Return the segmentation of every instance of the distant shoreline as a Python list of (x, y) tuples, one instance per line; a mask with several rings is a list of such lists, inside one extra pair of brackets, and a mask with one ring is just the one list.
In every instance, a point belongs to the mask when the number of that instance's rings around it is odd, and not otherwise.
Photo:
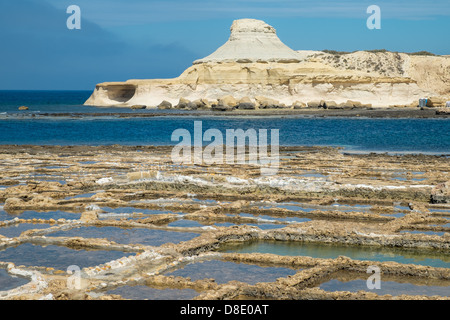
[(278, 117), (290, 116), (314, 118), (332, 118), (336, 117), (355, 118), (393, 118), (397, 119), (402, 118), (450, 118), (450, 110), (446, 110), (442, 108), (427, 108), (423, 109), (417, 108), (363, 108), (341, 109), (306, 108), (304, 109), (266, 109), (254, 110), (212, 111), (208, 110), (190, 111), (168, 112), (162, 110), (159, 113), (157, 109), (150, 110), (154, 112), (144, 112), (140, 111), (132, 112), (79, 112), (48, 112), (35, 114), (33, 113), (16, 113), (13, 115), (20, 114), (27, 117), (34, 117), (38, 119), (49, 117), (70, 117), (77, 118), (86, 116), (93, 117), (143, 118), (154, 117), (182, 117), (217, 116), (219, 117), (228, 116), (232, 117), (237, 116), (263, 116)]

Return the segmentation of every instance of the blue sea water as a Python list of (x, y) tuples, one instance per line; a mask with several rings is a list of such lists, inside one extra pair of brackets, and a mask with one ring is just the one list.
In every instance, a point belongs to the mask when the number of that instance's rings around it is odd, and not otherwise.
[[(220, 129), (225, 137), (226, 129), (269, 129), (279, 129), (279, 145), (290, 146), (298, 145), (307, 146), (339, 146), (350, 152), (430, 153), (435, 154), (450, 154), (450, 119), (417, 119), (331, 118), (316, 118), (293, 116), (262, 116), (200, 115), (196, 112), (171, 111), (169, 115), (167, 110), (138, 110), (139, 113), (149, 113), (162, 116), (126, 118), (108, 115), (112, 113), (132, 113), (137, 111), (126, 108), (99, 108), (82, 105), (89, 96), (91, 91), (0, 91), (0, 144), (72, 145), (109, 145), (113, 144), (132, 145), (175, 145), (178, 141), (171, 141), (172, 132), (177, 129), (185, 129), (194, 135), (194, 121), (201, 121), (203, 132), (211, 128)], [(83, 113), (82, 116), (52, 117), (51, 113)], [(29, 107), (28, 111), (17, 111), (22, 104)], [(89, 113), (104, 114), (105, 116), (89, 116)]]

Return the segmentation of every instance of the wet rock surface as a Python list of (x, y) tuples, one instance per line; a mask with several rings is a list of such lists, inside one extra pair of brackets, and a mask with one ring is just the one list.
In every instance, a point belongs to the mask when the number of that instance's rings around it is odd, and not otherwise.
[[(425, 257), (439, 256), (444, 266), (448, 265), (450, 248), (450, 207), (446, 201), (433, 201), (439, 195), (445, 195), (449, 179), (450, 165), (447, 157), (430, 155), (344, 154), (339, 149), (324, 147), (281, 147), (279, 172), (273, 176), (261, 176), (259, 167), (250, 165), (174, 165), (170, 158), (171, 147), (133, 146), (0, 146), (0, 184), (6, 187), (0, 190), (0, 267), (5, 275), (12, 275), (27, 279), (26, 283), (0, 292), (0, 299), (126, 299), (119, 293), (128, 291), (130, 297), (146, 295), (144, 288), (155, 290), (189, 290), (189, 295), (177, 295), (197, 299), (447, 299), (448, 296), (396, 294), (380, 295), (368, 289), (355, 292), (323, 290), (320, 285), (333, 279), (368, 278), (367, 267), (378, 266), (386, 279), (406, 278), (412, 283), (428, 283), (450, 289), (450, 270), (444, 267), (347, 257), (300, 256), (253, 252), (243, 253), (222, 250), (237, 244), (245, 245), (257, 241), (271, 241), (275, 244), (305, 244), (346, 246), (352, 248), (381, 248), (420, 253)], [(52, 256), (45, 256), (50, 265), (13, 263), (14, 253), (32, 245), (45, 255), (47, 247), (64, 248), (89, 255), (107, 251), (119, 252), (121, 256), (94, 266), (73, 265), (51, 264)], [(225, 266), (234, 263), (250, 270), (292, 270), (268, 281), (232, 276)], [(188, 276), (193, 265), (201, 263), (225, 269), (200, 277)], [(148, 245), (146, 241), (153, 231), (161, 237), (156, 245)], [(109, 232), (113, 228), (120, 231), (120, 238)], [(138, 295), (129, 293), (134, 288), (141, 291)], [(222, 282), (216, 274), (227, 275)]]

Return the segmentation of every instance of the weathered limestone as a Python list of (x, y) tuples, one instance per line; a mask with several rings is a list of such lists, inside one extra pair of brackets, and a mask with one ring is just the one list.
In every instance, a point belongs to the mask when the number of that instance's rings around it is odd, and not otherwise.
[(168, 101), (165, 100), (163, 101), (158, 105), (158, 109), (171, 109), (172, 107), (172, 103), (171, 103)]
[(243, 97), (243, 98), (239, 100), (239, 103), (238, 108), (244, 110), (254, 110), (256, 107), (255, 103), (253, 103), (249, 97)]
[(195, 110), (199, 109), (204, 110), (211, 108), (211, 105), (207, 99), (197, 99), (193, 101), (184, 98), (180, 98), (180, 99), (178, 103), (174, 108), (178, 109)]
[(212, 108), (213, 110), (224, 111), (229, 111), (235, 109), (238, 105), (238, 104), (237, 100), (233, 97), (229, 95), (228, 95), (218, 99), (218, 103), (217, 105), (213, 105)]
[(311, 108), (317, 108), (321, 107), (321, 102), (319, 101), (309, 101), (308, 103), (307, 101), (307, 106)]
[(307, 107), (306, 103), (299, 101), (295, 101), (292, 106), (293, 106), (294, 109), (302, 109)]
[(184, 98), (180, 98), (178, 105), (175, 107), (178, 109), (185, 109), (189, 106), (187, 105), (191, 102), (189, 100)]
[[(429, 100), (433, 105), (442, 106), (443, 96), (450, 93), (448, 74), (447, 70), (450, 63), (450, 57), (417, 57), (404, 54), (357, 52), (346, 55), (335, 55), (323, 52), (294, 51), (282, 43), (278, 38), (274, 28), (261, 21), (249, 19), (233, 21), (229, 40), (215, 52), (206, 58), (198, 60), (178, 77), (173, 79), (131, 80), (120, 83), (109, 82), (98, 84), (93, 93), (85, 104), (97, 106), (121, 106), (144, 105), (154, 108), (160, 105), (161, 101), (166, 101), (181, 108), (187, 109), (187, 100), (192, 101), (201, 99), (216, 100), (232, 93), (236, 101), (246, 97), (253, 99), (263, 96), (279, 103), (262, 104), (262, 108), (272, 108), (284, 105), (291, 106), (297, 101), (333, 101), (330, 108), (338, 108), (349, 100), (356, 100), (366, 106), (380, 107), (397, 106), (410, 106), (425, 97), (437, 97)], [(217, 102), (215, 110), (231, 111), (231, 107)], [(426, 63), (433, 63), (432, 73), (426, 71)], [(247, 103), (243, 108), (253, 109)], [(183, 103), (179, 103), (181, 98), (186, 99)]]
[(449, 99), (450, 99), (449, 97), (438, 96), (434, 96), (427, 99), (427, 107), (446, 107), (446, 104)]
[(450, 180), (446, 182), (438, 185), (434, 188), (433, 189), (431, 193), (431, 202), (434, 203), (450, 203)]
[(83, 213), (82, 214), (80, 220), (81, 222), (88, 223), (96, 222), (98, 219), (98, 215), (97, 211), (87, 211)]
[(278, 108), (280, 104), (280, 102), (274, 99), (262, 96), (256, 96), (255, 99), (258, 104), (259, 102), (259, 109), (269, 109)]
[(362, 106), (361, 102), (357, 101), (348, 100), (345, 102), (343, 102), (339, 105), (342, 107), (355, 108), (362, 107)]
[(28, 197), (27, 196), (26, 202), (24, 199), (15, 197), (7, 198), (4, 206), (4, 210), (8, 211), (23, 210), (38, 207), (49, 209), (55, 208), (59, 206), (56, 200), (50, 197), (38, 194), (35, 193)]
[(334, 101), (324, 101), (324, 104), (323, 102), (322, 107), (326, 108), (327, 109), (337, 109), (339, 108), (337, 103)]
[(229, 40), (222, 46), (209, 56), (199, 60), (194, 61), (194, 64), (209, 63), (213, 63), (236, 62), (240, 63), (259, 62), (271, 62), (290, 63), (299, 62), (301, 58), (298, 53), (283, 44), (277, 36), (274, 28), (262, 21), (251, 19), (243, 19), (234, 21), (230, 29), (231, 33)]

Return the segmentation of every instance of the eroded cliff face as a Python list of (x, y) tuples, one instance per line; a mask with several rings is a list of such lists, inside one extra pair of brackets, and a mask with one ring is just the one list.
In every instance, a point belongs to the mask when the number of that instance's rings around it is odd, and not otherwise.
[(431, 56), (412, 56), (407, 73), (411, 78), (415, 80), (420, 88), (434, 92), (438, 95), (450, 98), (450, 56), (439, 57)]
[(333, 54), (322, 52), (297, 51), (303, 53), (309, 61), (317, 61), (340, 70), (355, 70), (372, 75), (376, 75), (388, 77), (407, 77), (412, 79), (422, 89), (438, 95), (448, 96), (450, 93), (450, 56), (412, 55), (404, 53), (392, 52), (371, 52), (361, 51), (345, 54)]
[(450, 94), (450, 57), (418, 56), (411, 56), (407, 54), (387, 52), (357, 52), (346, 54), (335, 54), (313, 51), (294, 51), (282, 43), (276, 35), (275, 29), (261, 21), (249, 19), (236, 20), (232, 25), (230, 39), (221, 47), (209, 56), (196, 61), (177, 78), (160, 80), (131, 80), (121, 83), (103, 83), (98, 85), (86, 104), (97, 106), (121, 106), (144, 105), (148, 107), (156, 107), (164, 100), (176, 105), (182, 97), (191, 101), (202, 99), (217, 100), (229, 94), (238, 99), (247, 97), (254, 101), (256, 96), (264, 96), (276, 100), (285, 105), (290, 106), (299, 101), (307, 104), (312, 101), (333, 101), (337, 104), (350, 100), (355, 100), (367, 106), (380, 107), (417, 105), (420, 98), (446, 95)]

